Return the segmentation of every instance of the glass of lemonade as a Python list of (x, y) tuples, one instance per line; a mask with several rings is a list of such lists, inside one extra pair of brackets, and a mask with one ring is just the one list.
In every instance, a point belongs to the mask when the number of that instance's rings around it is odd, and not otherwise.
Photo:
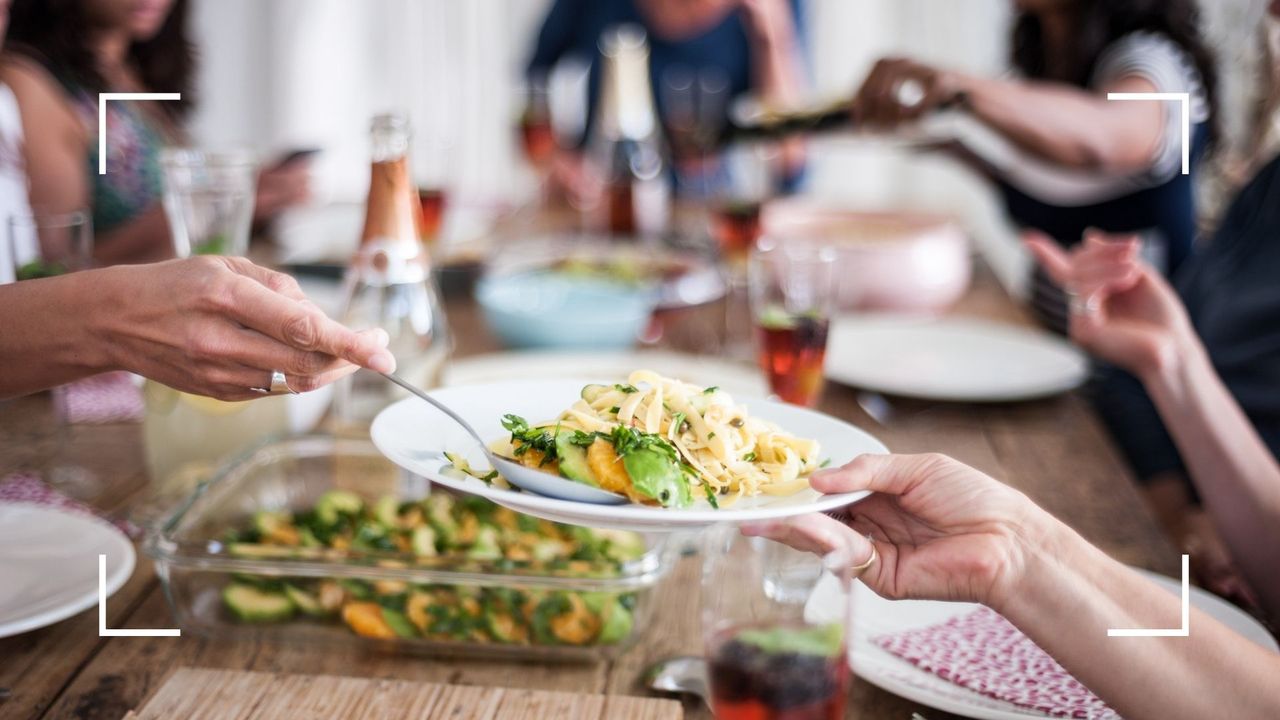
[[(245, 451), (264, 440), (290, 432), (289, 397), (265, 397), (243, 402), (225, 402), (182, 392), (153, 381), (146, 381), (144, 391), (146, 410), (143, 426), (146, 460), (156, 492), (162, 497), (183, 495), (227, 458)], [(166, 150), (162, 158), (165, 184), (164, 203), (172, 234), (175, 253), (179, 258), (202, 254), (241, 255), (247, 252), (255, 196), (256, 164), (248, 151), (215, 152), (197, 149), (179, 148)], [(269, 385), (269, 373), (264, 372), (261, 386)]]
[(743, 536), (736, 526), (722, 525), (711, 528), (703, 538), (703, 629), (713, 713), (718, 720), (836, 720), (843, 718), (851, 673), (847, 650), (851, 635), (851, 589), (857, 561), (851, 543), (844, 543), (824, 556), (801, 552), (764, 538)]

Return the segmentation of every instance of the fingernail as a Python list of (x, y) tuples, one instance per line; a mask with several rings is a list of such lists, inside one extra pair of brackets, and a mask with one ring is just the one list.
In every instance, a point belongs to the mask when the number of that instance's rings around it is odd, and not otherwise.
[(373, 328), (373, 336), (375, 341), (379, 346), (384, 348), (388, 346), (390, 338), (386, 330), (379, 328)]
[(387, 373), (395, 372), (396, 362), (394, 356), (389, 352), (384, 350), (374, 354), (369, 358), (368, 367), (376, 372)]

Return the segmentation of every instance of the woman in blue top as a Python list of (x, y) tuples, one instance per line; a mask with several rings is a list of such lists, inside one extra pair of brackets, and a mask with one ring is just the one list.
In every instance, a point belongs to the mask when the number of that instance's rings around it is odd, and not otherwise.
[[(1078, 243), (1086, 228), (1141, 234), (1154, 249), (1164, 272), (1173, 273), (1191, 253), (1197, 224), (1193, 187), (1195, 162), (1215, 136), (1216, 72), (1197, 30), (1198, 15), (1192, 0), (1015, 0), (1019, 12), (1013, 34), (1013, 62), (1019, 77), (996, 80), (940, 69), (903, 59), (882, 60), (868, 77), (854, 102), (854, 119), (868, 125), (885, 127), (916, 119), (943, 104), (958, 104), (1014, 148), (1016, 160), (998, 168), (987, 166), (1003, 196), (1012, 219), (1022, 227), (1043, 232), (1067, 247)], [(1181, 107), (1175, 102), (1107, 100), (1108, 93), (1188, 93), (1190, 101), (1192, 175), (1182, 175)], [(1037, 270), (1032, 303), (1046, 325), (1065, 331), (1066, 315), (1062, 292)], [(903, 103), (906, 83), (921, 88), (919, 102)]]
[[(800, 0), (556, 0), (542, 24), (528, 68), (529, 76), (546, 75), (560, 60), (571, 57), (590, 62), (588, 117), (579, 148), (590, 134), (599, 87), (598, 41), (604, 31), (620, 25), (638, 25), (646, 30), (650, 49), (650, 78), (656, 108), (661, 118), (667, 118), (667, 94), (661, 88), (678, 74), (712, 74), (724, 81), (726, 100), (751, 92), (765, 104), (784, 107), (794, 102), (804, 86), (796, 29), (801, 23)], [(783, 185), (795, 184), (802, 161), (801, 152), (788, 148), (783, 166)], [(577, 147), (567, 150), (573, 157), (560, 159), (561, 174), (572, 174), (577, 154)], [(563, 178), (572, 186), (572, 178)]]

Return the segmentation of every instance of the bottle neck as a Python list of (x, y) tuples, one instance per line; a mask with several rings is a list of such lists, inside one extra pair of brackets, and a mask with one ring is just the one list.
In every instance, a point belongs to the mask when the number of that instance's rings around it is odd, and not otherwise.
[(639, 38), (625, 32), (619, 32), (602, 46), (602, 74), (598, 128), (603, 138), (614, 141), (623, 140), (643, 141), (655, 136), (657, 123), (649, 76), (649, 51), (642, 34)]

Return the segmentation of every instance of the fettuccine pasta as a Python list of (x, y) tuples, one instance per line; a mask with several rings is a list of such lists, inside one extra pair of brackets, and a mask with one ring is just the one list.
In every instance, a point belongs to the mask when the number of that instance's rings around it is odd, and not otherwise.
[(818, 441), (794, 436), (770, 422), (749, 415), (745, 406), (736, 405), (729, 394), (716, 388), (704, 388), (664, 377), (646, 369), (632, 373), (625, 384), (586, 386), (580, 399), (558, 416), (533, 426), (607, 435), (620, 426), (661, 438), (674, 448), (682, 464), (692, 469), (692, 481), (706, 486), (693, 492), (694, 497), (714, 494), (724, 506), (743, 496), (792, 494), (808, 487), (807, 476), (820, 467)]

